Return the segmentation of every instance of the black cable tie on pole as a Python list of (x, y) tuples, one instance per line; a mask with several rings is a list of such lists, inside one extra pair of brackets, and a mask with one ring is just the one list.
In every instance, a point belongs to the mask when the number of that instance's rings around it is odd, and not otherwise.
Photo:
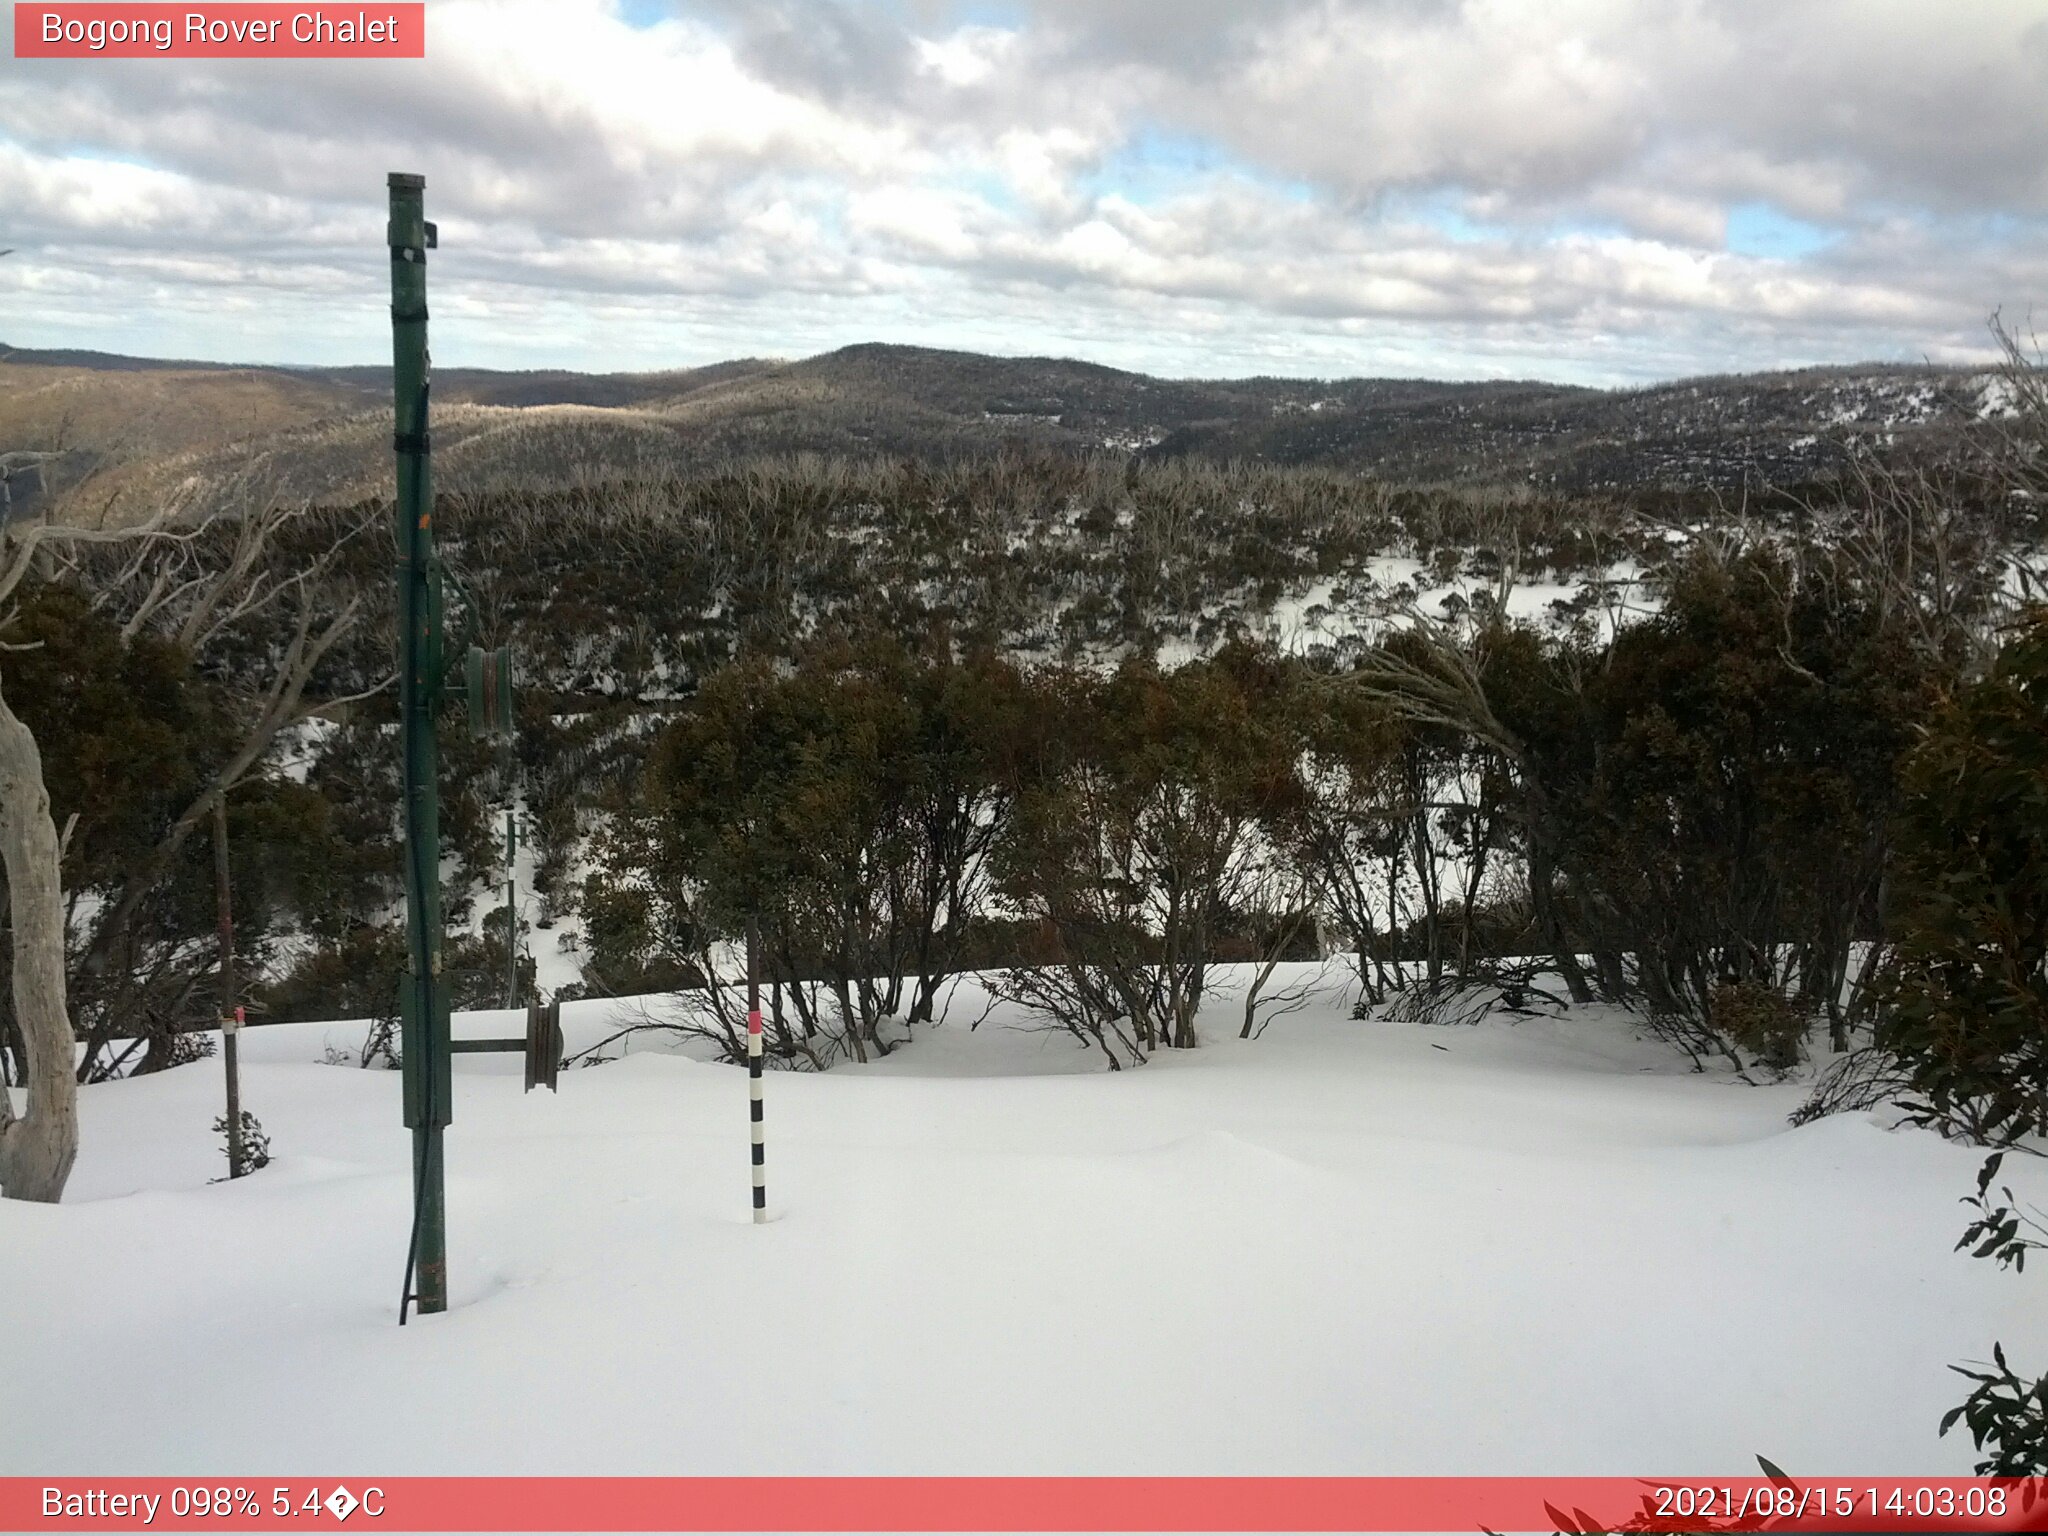
[(431, 435), (426, 433), (394, 433), (392, 441), (395, 452), (402, 455), (426, 456), (430, 454)]
[(422, 307), (414, 311), (401, 311), (394, 305), (391, 309), (391, 317), (394, 323), (425, 323), (429, 317), (428, 308)]
[[(399, 1323), (401, 1327), (407, 1325), (409, 1307), (420, 1298), (414, 1289), (414, 1277), (416, 1272), (420, 1232), (420, 1209), (424, 1194), (425, 1180), (425, 1160), (420, 1158), (414, 1181), (414, 1209), (408, 1246), (408, 1255), (402, 1289)], [(431, 1098), (431, 1086), (427, 1094)]]

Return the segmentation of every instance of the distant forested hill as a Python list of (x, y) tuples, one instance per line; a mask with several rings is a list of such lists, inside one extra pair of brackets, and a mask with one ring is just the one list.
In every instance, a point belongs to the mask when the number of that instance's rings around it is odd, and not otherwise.
[[(738, 360), (685, 370), (622, 374), (444, 368), (434, 378), (442, 484), (475, 492), (687, 474), (713, 463), (800, 452), (950, 461), (1011, 447), (1341, 469), (1403, 483), (1534, 486), (1559, 491), (1717, 487), (1825, 476), (1849, 446), (1911, 447), (1978, 430), (2002, 408), (1990, 374), (1882, 365), (1704, 379), (1615, 392), (1536, 382), (1386, 380), (1167, 380), (1082, 362), (864, 344), (796, 362)], [(42, 503), (62, 516), (132, 520), (196, 486), (248, 480), (251, 494), (342, 503), (374, 494), (389, 471), (385, 368), (242, 367), (0, 347), (0, 455), (35, 455), (41, 467)]]

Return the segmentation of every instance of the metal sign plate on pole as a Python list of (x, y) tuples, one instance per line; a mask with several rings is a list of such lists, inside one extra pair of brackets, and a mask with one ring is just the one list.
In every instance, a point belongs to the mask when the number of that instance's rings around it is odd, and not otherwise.
[(556, 1092), (559, 1067), (563, 1053), (563, 1036), (560, 1024), (560, 1001), (551, 1001), (545, 1004), (535, 1003), (527, 1008), (527, 1031), (525, 1041), (525, 1085), (528, 1092), (539, 1086)]

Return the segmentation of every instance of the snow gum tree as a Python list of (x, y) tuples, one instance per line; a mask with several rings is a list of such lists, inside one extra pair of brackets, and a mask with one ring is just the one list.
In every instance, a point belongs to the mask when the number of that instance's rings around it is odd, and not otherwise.
[[(0, 546), (0, 776), (0, 862), (4, 862), (11, 933), (7, 1005), (0, 1017), (0, 1063), (12, 1059), (27, 1095), (21, 1107), (0, 1087), (0, 1196), (37, 1201), (60, 1200), (78, 1147), (76, 1083), (110, 1039), (149, 1045), (152, 1065), (176, 1059), (168, 1045), (195, 1013), (210, 971), (201, 923), (179, 908), (180, 873), (203, 841), (192, 838), (232, 788), (257, 780), (277, 735), (309, 714), (308, 690), (325, 657), (351, 633), (366, 605), (351, 583), (336, 579), (336, 553), (358, 527), (291, 561), (271, 560), (273, 538), (294, 514), (257, 509), (214, 521), (166, 516), (136, 527), (103, 531), (35, 524), (8, 529)], [(95, 1016), (81, 1060), (74, 1011), (89, 998)], [(59, 825), (52, 798), (52, 762), (64, 768), (54, 787), (74, 801)]]
[(0, 690), (0, 854), (7, 878), (13, 943), (13, 1006), (25, 1056), (27, 1112), (16, 1117), (8, 1090), (0, 1085), (0, 1196), (51, 1203), (60, 1199), (77, 1152), (78, 1129), (72, 1029), (66, 1002), (64, 919), (59, 870), (61, 851), (35, 736), (5, 702)]
[(601, 873), (584, 895), (591, 950), (586, 973), (616, 984), (659, 978), (678, 990), (679, 1026), (740, 1050), (734, 949), (751, 921), (757, 928), (770, 995), (772, 1051), (817, 1066), (842, 1053), (860, 1061), (892, 1048), (882, 1026), (887, 1020), (927, 1021), (983, 906), (990, 852), (1006, 797), (998, 767), (1025, 701), (1015, 670), (991, 653), (956, 658), (942, 639), (919, 651), (886, 635), (814, 644), (787, 669), (750, 661), (718, 671), (653, 747), (640, 791), (600, 843)]
[(1228, 648), (1216, 657), (1163, 674), (1149, 660), (1129, 661), (1106, 679), (1074, 671), (1046, 677), (1038, 750), (1030, 755), (999, 855), (1002, 895), (1014, 909), (1056, 936), (1056, 964), (1011, 968), (998, 985), (1005, 994), (1104, 1050), (1114, 1064), (1141, 1061), (1154, 1049), (1196, 1046), (1195, 1023), (1227, 912), (1245, 901), (1268, 867), (1272, 829), (1297, 797), (1298, 742), (1269, 669), (1250, 651)]

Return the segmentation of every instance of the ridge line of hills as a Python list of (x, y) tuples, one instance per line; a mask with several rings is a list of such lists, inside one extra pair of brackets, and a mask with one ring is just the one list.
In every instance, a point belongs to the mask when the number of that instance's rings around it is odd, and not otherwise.
[[(606, 373), (442, 367), (434, 373), (438, 446), (449, 449), (450, 488), (521, 485), (573, 473), (577, 479), (671, 478), (709, 462), (790, 452), (947, 459), (1018, 445), (1041, 450), (1244, 461), (1350, 472), (1403, 483), (1508, 484), (1567, 493), (1805, 481), (1826, 475), (1855, 441), (1893, 446), (1977, 430), (2001, 411), (2000, 381), (1989, 371), (1921, 364), (1869, 364), (1699, 378), (1616, 390), (1527, 380), (1323, 379), (1166, 379), (1087, 362), (864, 343), (795, 361), (747, 358), (676, 370)], [(246, 365), (140, 358), (80, 350), (0, 347), (0, 461), (11, 473), (12, 516), (35, 504), (63, 516), (85, 494), (134, 506), (262, 456), (282, 496), (352, 500), (387, 471), (386, 367)]]
[[(1725, 386), (1734, 383), (1885, 376), (1959, 380), (1985, 371), (1964, 365), (1871, 361), (1682, 376), (1635, 385), (1589, 386), (1535, 378), (1438, 378), (1394, 375), (1288, 376), (1272, 374), (1163, 376), (1079, 359), (1038, 354), (1008, 355), (882, 342), (860, 342), (803, 358), (747, 357), (661, 369), (596, 371), (564, 368), (495, 368), (462, 365), (437, 369), (436, 379), (480, 391), (496, 384), (507, 393), (506, 404), (583, 403), (579, 397), (599, 385), (644, 389), (652, 396), (722, 378), (786, 370), (829, 370), (895, 358), (908, 368), (937, 363), (957, 371), (962, 365), (990, 370), (1051, 371), (1137, 381), (1153, 387), (1219, 388), (1396, 387), (1430, 390), (1536, 390), (1568, 395), (1630, 396), (1675, 389)], [(188, 372), (276, 374), (349, 386), (382, 385), (389, 377), (388, 364), (309, 364), (148, 357), (89, 349), (16, 347), (0, 340), (0, 365), (66, 368), (113, 372)]]

